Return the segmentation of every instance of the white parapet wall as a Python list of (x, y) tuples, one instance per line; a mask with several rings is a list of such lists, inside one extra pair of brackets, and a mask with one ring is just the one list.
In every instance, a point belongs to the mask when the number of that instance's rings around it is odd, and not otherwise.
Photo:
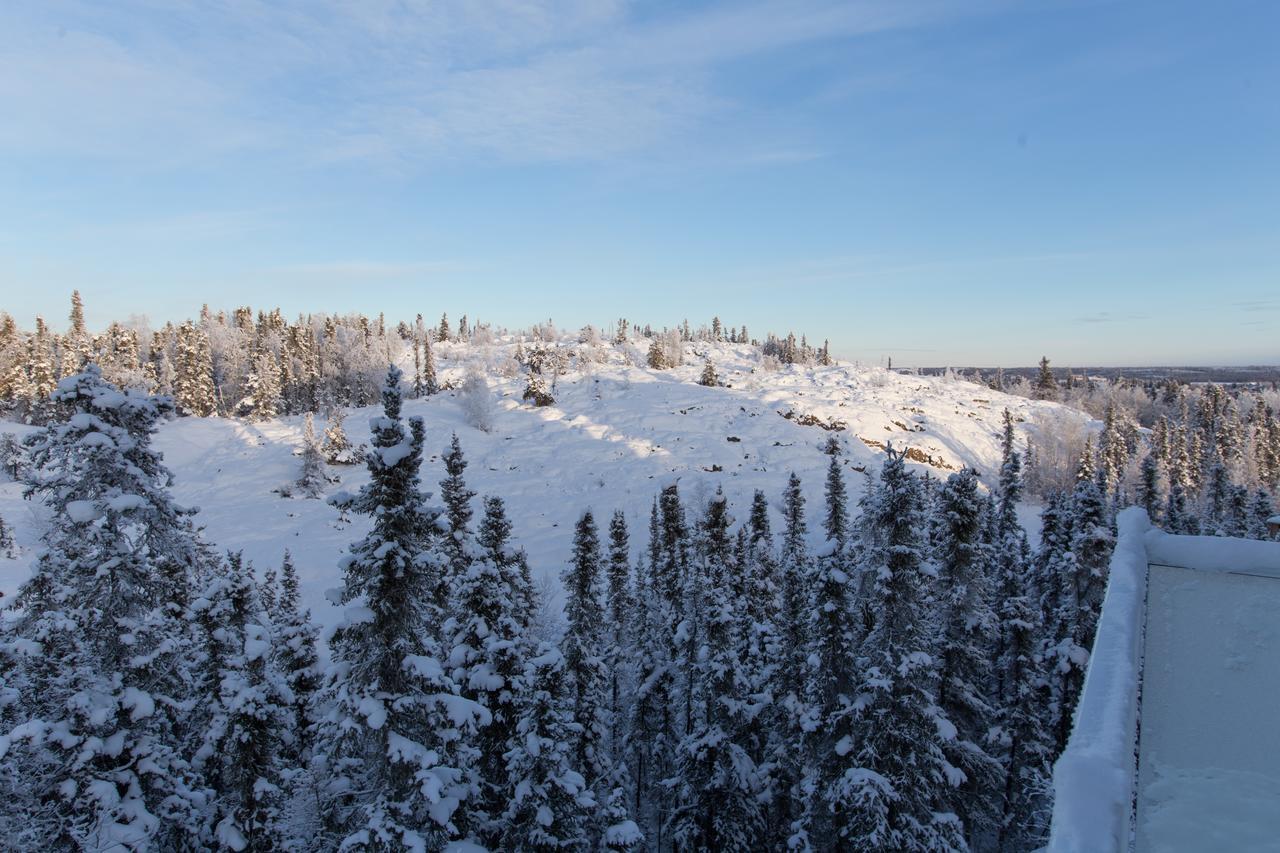
[[(1251, 812), (1241, 807), (1215, 823), (1245, 822), (1250, 826), (1220, 826), (1208, 819), (1198, 820), (1200, 833), (1187, 833), (1169, 814), (1191, 811), (1178, 797), (1195, 797), (1198, 790), (1162, 790), (1161, 797), (1147, 797), (1147, 817), (1140, 802), (1138, 818), (1146, 832), (1135, 833), (1134, 807), (1140, 776), (1158, 778), (1162, 763), (1186, 776), (1216, 780), (1250, 762), (1232, 761), (1229, 746), (1240, 740), (1232, 726), (1248, 731), (1263, 724), (1245, 711), (1275, 708), (1277, 673), (1273, 588), (1245, 589), (1246, 601), (1232, 600), (1243, 583), (1273, 585), (1280, 576), (1280, 543), (1216, 537), (1170, 535), (1152, 527), (1142, 508), (1127, 508), (1117, 516), (1118, 536), (1091, 658), (1069, 741), (1053, 770), (1054, 806), (1048, 850), (1052, 853), (1124, 853), (1138, 843), (1139, 849), (1220, 850), (1255, 849), (1243, 841), (1261, 833), (1269, 841), (1280, 836), (1280, 816), (1266, 803)], [(1142, 686), (1147, 653), (1156, 658), (1152, 665), (1180, 674), (1173, 682), (1187, 687), (1189, 696), (1170, 697), (1153, 683)], [(1147, 610), (1152, 575), (1184, 572), (1150, 615)], [(1280, 748), (1274, 738), (1251, 737), (1247, 747), (1265, 752), (1264, 769), (1280, 765)], [(1233, 707), (1219, 708), (1204, 696), (1227, 695), (1225, 684), (1238, 692), (1243, 681), (1247, 694), (1235, 698)], [(1140, 699), (1143, 695), (1154, 704), (1142, 727), (1142, 774), (1139, 767)], [(1143, 838), (1182, 833), (1174, 844), (1142, 845)], [(1170, 641), (1170, 635), (1183, 642), (1197, 630), (1207, 632), (1192, 649)], [(1156, 638), (1147, 648), (1149, 617), (1158, 616)], [(1177, 717), (1156, 713), (1166, 706), (1176, 708)], [(1270, 775), (1262, 781), (1280, 786), (1280, 776)], [(1164, 780), (1162, 789), (1175, 788), (1176, 781)], [(1263, 669), (1239, 672), (1246, 664)], [(1230, 619), (1216, 614), (1230, 608)]]
[(1130, 847), (1132, 807), (1136, 774), (1136, 760), (1148, 562), (1146, 539), (1152, 525), (1143, 509), (1130, 506), (1117, 516), (1118, 536), (1109, 571), (1107, 590), (1081, 697), (1075, 713), (1071, 739), (1053, 769), (1054, 803), (1049, 849), (1053, 853), (1120, 853)]

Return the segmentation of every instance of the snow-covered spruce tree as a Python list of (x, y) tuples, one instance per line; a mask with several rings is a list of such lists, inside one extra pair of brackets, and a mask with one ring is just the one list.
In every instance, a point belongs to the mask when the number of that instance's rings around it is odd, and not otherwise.
[(654, 337), (649, 347), (647, 355), (647, 364), (651, 369), (660, 370), (666, 369), (671, 366), (667, 363), (666, 353), (662, 337)]
[(4, 433), (0, 438), (0, 470), (15, 482), (21, 478), (23, 469), (26, 464), (26, 453), (20, 441), (11, 433)]
[(638, 742), (629, 762), (637, 787), (637, 816), (648, 840), (660, 850), (670, 843), (665, 828), (673, 807), (672, 789), (664, 783), (674, 774), (678, 744), (685, 734), (691, 697), (687, 690), (689, 673), (695, 659), (686, 601), (689, 577), (689, 532), (676, 483), (663, 488), (651, 516), (649, 558), (651, 571), (643, 590), (642, 606), (647, 620), (640, 633), (641, 659), (633, 718), (632, 739)]
[(1001, 617), (1010, 624), (1005, 630), (1005, 645), (996, 664), (1001, 671), (1003, 688), (994, 736), (1000, 750), (1003, 769), (1003, 785), (997, 787), (1000, 815), (994, 848), (1003, 851), (1029, 851), (1043, 849), (1048, 828), (1050, 805), (1047, 796), (1054, 746), (1053, 732), (1049, 724), (1054, 708), (1046, 703), (1046, 659), (1040, 655), (1040, 635), (1034, 620), (1035, 608), (1025, 595), (1017, 595), (1001, 606)]
[[(571, 562), (563, 574), (562, 583), (566, 593), (565, 614), (567, 625), (561, 645), (566, 663), (567, 686), (577, 727), (571, 739), (573, 764), (583, 775), (598, 801), (604, 799), (599, 793), (609, 791), (610, 764), (607, 752), (609, 734), (610, 678), (605, 659), (607, 648), (601, 629), (606, 623), (603, 603), (602, 564), (599, 537), (592, 513), (588, 509), (580, 518), (575, 529)], [(594, 818), (589, 829), (596, 837), (603, 829)]]
[(746, 603), (735, 599), (731, 579), (738, 567), (734, 563), (729, 528), (731, 523), (724, 494), (717, 490), (700, 525), (698, 554), (691, 568), (703, 601), (697, 611), (703, 622), (691, 689), (695, 699), (687, 733), (679, 745), (677, 770), (673, 778), (676, 807), (671, 817), (670, 837), (675, 849), (742, 851), (759, 849), (764, 822), (757, 796), (755, 765), (741, 742), (748, 713), (747, 684), (736, 631), (738, 609)]
[(589, 849), (589, 822), (596, 805), (585, 779), (573, 766), (573, 740), (579, 736), (572, 709), (564, 656), (553, 645), (543, 643), (527, 663), (524, 679), (529, 686), (515, 734), (505, 755), (513, 792), (501, 821), (502, 828), (499, 849), (545, 853)]
[(507, 516), (505, 503), (500, 497), (489, 496), (484, 499), (484, 512), (476, 534), (476, 541), (486, 558), (491, 560), (499, 566), (510, 593), (513, 615), (519, 628), (522, 645), (528, 648), (531, 642), (528, 631), (537, 608), (536, 595), (527, 558), (523, 550), (513, 550), (511, 543), (512, 526)]
[(612, 516), (609, 529), (608, 572), (605, 607), (607, 612), (608, 637), (605, 653), (606, 665), (609, 671), (610, 719), (609, 752), (615, 759), (614, 764), (620, 766), (627, 709), (627, 693), (631, 687), (630, 656), (632, 645), (631, 627), (635, 612), (636, 600), (632, 592), (629, 535), (625, 514), (618, 509)]
[(548, 389), (545, 380), (540, 372), (529, 370), (526, 386), (522, 395), (522, 399), (536, 407), (542, 407), (554, 405), (555, 401), (554, 397)]
[[(1060, 492), (1053, 492), (1046, 496), (1046, 505), (1041, 515), (1042, 522), (1039, 548), (1035, 563), (1035, 578), (1039, 596), (1039, 612), (1041, 628), (1039, 655), (1043, 662), (1046, 683), (1042, 691), (1043, 724), (1050, 734), (1053, 747), (1051, 759), (1055, 760), (1065, 743), (1070, 726), (1070, 714), (1062, 706), (1063, 677), (1071, 668), (1082, 664), (1078, 655), (1072, 660), (1072, 645), (1069, 640), (1071, 612), (1062, 605), (1067, 599), (1073, 571), (1073, 557), (1070, 550), (1072, 534), (1071, 527), (1070, 496)], [(990, 539), (995, 542), (993, 530)]]
[(1246, 535), (1250, 538), (1262, 540), (1268, 540), (1273, 538), (1269, 528), (1269, 519), (1275, 515), (1275, 510), (1272, 497), (1265, 489), (1259, 489), (1253, 494), (1248, 510)]
[(346, 612), (330, 644), (332, 660), (325, 692), (330, 711), (321, 724), (316, 746), (325, 783), (323, 808), (326, 825), (340, 846), (350, 848), (419, 850), (439, 848), (453, 833), (453, 816), (468, 789), (463, 766), (468, 757), (455, 755), (459, 739), (490, 720), (487, 709), (463, 698), (441, 665), (439, 579), (448, 559), (431, 535), (437, 519), (424, 504), (418, 477), (424, 437), (421, 419), (411, 419), (408, 432), (401, 421), (400, 370), (391, 366), (382, 391), (384, 415), (372, 419), (372, 447), (365, 457), (372, 480), (355, 496), (343, 495), (332, 500), (373, 518), (372, 530), (342, 562), (345, 583), (338, 597)]
[(637, 565), (636, 606), (630, 629), (633, 636), (636, 685), (628, 719), (626, 759), (633, 786), (632, 813), (655, 849), (661, 849), (665, 837), (663, 831), (669, 804), (669, 790), (661, 784), (672, 773), (677, 735), (672, 712), (673, 686), (671, 647), (671, 606), (663, 591), (661, 531), (657, 499), (651, 509), (649, 531), (648, 566), (642, 556)]
[(777, 720), (772, 735), (769, 751), (773, 774), (772, 808), (769, 834), (771, 846), (785, 845), (803, 814), (807, 795), (800, 790), (805, 758), (803, 723), (806, 716), (805, 677), (809, 647), (809, 622), (813, 584), (813, 567), (807, 544), (807, 525), (804, 512), (805, 501), (799, 477), (792, 472), (783, 495), (784, 532), (779, 561), (780, 603), (772, 631), (778, 637), (778, 651), (770, 687), (773, 702), (778, 706)]
[(1210, 464), (1207, 480), (1204, 486), (1202, 503), (1200, 515), (1203, 520), (1203, 532), (1210, 535), (1224, 535), (1227, 524), (1227, 506), (1231, 489), (1231, 483), (1225, 466), (1220, 459)]
[(1182, 483), (1178, 481), (1173, 481), (1170, 486), (1167, 502), (1163, 514), (1163, 526), (1168, 532), (1178, 534), (1196, 535), (1200, 533), (1200, 525), (1195, 515), (1189, 510), (1186, 491)]
[(948, 809), (959, 773), (945, 758), (943, 745), (954, 736), (954, 727), (935, 705), (937, 673), (930, 613), (930, 586), (934, 572), (924, 558), (922, 536), (925, 527), (919, 481), (905, 469), (903, 454), (888, 448), (879, 484), (863, 500), (864, 522), (880, 532), (863, 553), (863, 570), (869, 577), (870, 610), (877, 615), (858, 655), (865, 665), (858, 690), (861, 721), (853, 736), (838, 747), (847, 758), (847, 769), (833, 795), (844, 806), (832, 837), (810, 841), (868, 851), (914, 851), (964, 849), (963, 827)]
[(222, 850), (272, 850), (280, 847), (288, 831), (282, 809), (286, 771), (282, 752), (294, 736), (291, 706), (293, 696), (273, 662), (273, 642), (251, 572), (238, 553), (229, 554), (226, 567), (192, 609), (208, 609), (217, 629), (209, 637), (221, 647), (213, 655), (220, 663), (210, 722), (193, 763), (214, 793), (207, 815), (212, 844)]
[[(991, 813), (986, 807), (994, 804), (997, 848), (1023, 850), (1038, 847), (1047, 824), (1043, 798), (1049, 763), (1050, 741), (1046, 718), (1056, 709), (1046, 708), (1042, 659), (1039, 655), (1042, 632), (1042, 607), (1036, 596), (1043, 592), (1034, 581), (1030, 551), (1015, 512), (1022, 491), (1020, 455), (1014, 450), (1012, 419), (1006, 409), (1002, 467), (988, 544), (994, 553), (996, 596), (999, 631), (995, 663), (997, 712), (992, 729), (1003, 767), (1003, 784), (997, 785), (979, 776), (979, 791), (999, 792), (993, 803), (985, 798), (980, 813), (961, 811), (961, 816), (969, 822), (970, 841), (990, 841)], [(1040, 575), (1048, 583), (1060, 587), (1060, 579)]]
[(1071, 531), (1069, 557), (1062, 565), (1056, 655), (1058, 711), (1055, 747), (1058, 755), (1066, 744), (1074, 711), (1081, 692), (1105, 591), (1107, 571), (1114, 540), (1108, 521), (1106, 508), (1093, 478), (1081, 478), (1070, 499)]
[(1154, 452), (1149, 452), (1143, 459), (1140, 468), (1140, 479), (1138, 485), (1136, 497), (1136, 504), (1144, 508), (1153, 524), (1160, 523), (1162, 505), (1159, 486), (1160, 474), (1159, 460)]
[(505, 544), (510, 529), (501, 500), (486, 501), (486, 512), (482, 528), (487, 546), (475, 553), (456, 582), (456, 615), (445, 622), (449, 636), (447, 664), (452, 678), (465, 697), (488, 709), (491, 721), (474, 735), (475, 761), (470, 769), (477, 792), (466, 802), (467, 826), (490, 845), (497, 843), (502, 829), (497, 819), (504, 813), (510, 785), (503, 756), (514, 733), (519, 713), (518, 705), (525, 652), (521, 626), (518, 621)]
[(252, 360), (252, 366), (245, 385), (245, 395), (236, 407), (236, 414), (257, 421), (272, 419), (278, 415), (281, 402), (280, 397), (280, 379), (279, 366), (273, 353), (267, 347), (260, 347), (257, 353)]
[(1034, 385), (1034, 394), (1036, 399), (1045, 400), (1057, 400), (1059, 392), (1058, 384), (1050, 368), (1050, 363), (1048, 357), (1042, 357), (1039, 363), (1039, 372)]
[(833, 839), (842, 832), (845, 811), (852, 805), (845, 800), (846, 757), (854, 730), (854, 701), (858, 678), (856, 663), (858, 636), (852, 593), (853, 566), (848, 543), (847, 495), (840, 462), (838, 443), (830, 439), (825, 450), (830, 457), (825, 487), (826, 508), (824, 525), (827, 541), (823, 553), (815, 563), (807, 638), (808, 644), (805, 691), (806, 711), (802, 718), (808, 763), (808, 777), (803, 784), (809, 800), (804, 817), (804, 835), (811, 844), (823, 844), (822, 839)]
[(4, 519), (0, 516), (0, 555), (13, 559), (16, 555), (16, 542), (13, 530)]
[(144, 849), (180, 847), (198, 837), (198, 793), (190, 770), (175, 746), (185, 738), (184, 722), (192, 706), (185, 693), (192, 651), (185, 616), (189, 579), (197, 576), (206, 558), (185, 510), (176, 507), (167, 489), (171, 477), (149, 442), (157, 421), (173, 409), (170, 400), (118, 390), (103, 381), (99, 369), (90, 363), (82, 373), (61, 380), (52, 397), (67, 417), (29, 438), (31, 461), (26, 496), (42, 498), (52, 515), (31, 577), (20, 589), (14, 605), (19, 615), (8, 625), (5, 645), (16, 652), (6, 679), (21, 698), (4, 716), (16, 724), (6, 732), (0, 770), (7, 798), (0, 825), (7, 843), (26, 849)]
[(1227, 501), (1226, 516), (1222, 530), (1225, 536), (1241, 538), (1248, 536), (1249, 520), (1249, 491), (1244, 485), (1233, 485), (1230, 489)]
[(998, 629), (992, 606), (991, 575), (994, 565), (992, 550), (983, 539), (984, 500), (979, 496), (977, 475), (971, 468), (965, 468), (949, 477), (939, 491), (936, 506), (938, 525), (936, 549), (938, 599), (939, 671), (937, 706), (956, 729), (956, 735), (942, 746), (948, 762), (964, 771), (965, 779), (954, 791), (953, 808), (964, 823), (971, 846), (980, 848), (980, 839), (990, 838), (1002, 809), (999, 794), (1003, 770), (987, 750), (987, 735), (997, 717), (989, 696), (993, 673), (991, 655)]
[(308, 412), (304, 417), (303, 442), (301, 452), (301, 469), (296, 484), (297, 492), (307, 498), (319, 498), (329, 480), (326, 472), (324, 454), (315, 434), (312, 415)]
[(441, 546), (448, 562), (442, 579), (439, 600), (452, 600), (458, 585), (465, 574), (468, 566), (475, 556), (474, 545), (470, 523), (474, 513), (470, 504), (476, 493), (467, 488), (464, 475), (467, 464), (457, 434), (453, 433), (449, 446), (441, 456), (447, 475), (439, 482), (445, 513), (442, 519), (446, 525)]
[(181, 414), (205, 417), (212, 415), (217, 411), (217, 393), (213, 378), (213, 363), (208, 333), (188, 320), (177, 329), (176, 362), (174, 368), (174, 395), (178, 410)]
[(305, 767), (309, 760), (318, 716), (318, 693), (322, 685), (322, 675), (317, 650), (318, 628), (311, 621), (310, 611), (300, 609), (299, 579), (290, 553), (286, 550), (282, 563), (278, 612), (275, 618), (277, 641), (274, 648), (276, 663), (291, 693), (292, 726), (293, 738), (285, 746), (285, 753), (293, 767)]
[(434, 356), (429, 338), (423, 338), (423, 392), (428, 396), (438, 394), (440, 389), (436, 369)]
[(608, 781), (597, 786), (603, 798), (599, 805), (602, 823), (606, 828), (602, 842), (609, 850), (631, 850), (643, 840), (636, 823), (631, 818), (631, 802), (628, 795), (633, 786), (626, 762), (625, 737), (630, 714), (630, 702), (634, 686), (634, 645), (637, 598), (632, 589), (629, 536), (624, 513), (619, 510), (614, 513), (610, 521), (605, 609), (608, 627), (604, 649), (605, 665), (609, 675), (609, 735), (606, 750), (610, 769)]
[(329, 417), (321, 448), (323, 457), (328, 464), (341, 465), (349, 465), (356, 464), (361, 460), (361, 456), (357, 448), (352, 445), (345, 432), (345, 411), (340, 407), (335, 407)]
[(36, 316), (36, 332), (27, 340), (26, 371), (27, 375), (25, 408), (28, 422), (35, 424), (47, 424), (57, 415), (56, 403), (52, 397), (58, 378), (53, 338), (42, 317)]
[[(994, 578), (998, 624), (995, 664), (997, 741), (1004, 772), (1003, 787), (980, 775), (976, 779), (979, 791), (1002, 790), (1002, 796), (993, 802), (984, 798), (981, 811), (961, 811), (972, 840), (988, 837), (993, 807), (1001, 846), (1034, 844), (1043, 830), (1043, 804), (1039, 798), (1045, 783), (1047, 743), (1040, 662), (1036, 657), (1042, 632), (1041, 611), (1031, 569), (1030, 549), (1016, 513), (1022, 493), (1021, 458), (1015, 449), (1012, 415), (1005, 409), (1001, 469), (989, 544), (994, 554)], [(1114, 469), (1115, 478), (1097, 481), (1109, 483), (1108, 488), (1115, 489), (1119, 483), (1119, 468)], [(967, 773), (972, 768), (960, 765)]]
[(707, 359), (699, 379), (699, 384), (706, 387), (715, 387), (719, 385), (719, 379), (714, 366), (710, 359)]
[(739, 569), (742, 604), (739, 609), (738, 642), (748, 687), (747, 694), (755, 706), (749, 716), (744, 742), (754, 762), (765, 767), (760, 768), (760, 782), (766, 801), (773, 798), (772, 782), (766, 763), (770, 757), (770, 731), (782, 723), (777, 714), (780, 708), (772, 699), (773, 667), (782, 650), (775, 627), (779, 609), (779, 589), (767, 499), (762, 491), (756, 490), (753, 497), (748, 523), (740, 528)]

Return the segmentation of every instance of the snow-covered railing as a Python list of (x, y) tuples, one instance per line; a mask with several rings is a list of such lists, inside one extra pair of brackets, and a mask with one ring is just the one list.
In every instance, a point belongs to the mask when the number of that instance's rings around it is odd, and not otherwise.
[(1109, 571), (1108, 584), (1082, 693), (1076, 710), (1070, 741), (1054, 767), (1054, 802), (1049, 853), (1120, 853), (1129, 849), (1132, 807), (1136, 774), (1140, 676), (1142, 664), (1148, 564), (1147, 535), (1152, 528), (1144, 509), (1130, 506), (1117, 516), (1118, 536)]
[(1280, 577), (1280, 543), (1275, 542), (1206, 536), (1171, 535), (1157, 529), (1152, 529), (1144, 535), (1148, 564), (1212, 571)]

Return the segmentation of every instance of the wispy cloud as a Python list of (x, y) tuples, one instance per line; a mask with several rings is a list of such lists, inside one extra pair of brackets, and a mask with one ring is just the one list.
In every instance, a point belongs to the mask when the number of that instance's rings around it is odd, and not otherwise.
[(653, 18), (616, 0), (507, 0), (495, 3), (348, 3), (337, 0), (268, 4), (251, 0), (179, 5), (160, 13), (149, 3), (98, 4), (53, 0), (0, 12), (0, 151), (87, 155), (146, 163), (175, 163), (245, 151), (289, 152), (297, 162), (378, 161), (391, 165), (479, 155), (514, 160), (573, 160), (607, 158), (665, 143), (736, 107), (733, 96), (713, 84), (717, 67), (765, 52), (892, 29), (923, 26), (958, 13), (955, 5), (889, 3), (885, 0), (728, 3)]
[(1110, 312), (1104, 311), (1079, 316), (1072, 318), (1072, 322), (1078, 324), (1099, 324), (1131, 322), (1151, 319), (1149, 314), (1133, 312)]
[(442, 273), (457, 271), (460, 267), (457, 263), (442, 261), (423, 261), (395, 262), (371, 260), (342, 260), (327, 262), (311, 262), (281, 265), (265, 270), (266, 274), (292, 279), (307, 279), (331, 282), (392, 281), (402, 279), (422, 278)]
[(1233, 303), (1233, 306), (1243, 311), (1250, 312), (1269, 312), (1280, 311), (1280, 299), (1272, 298), (1262, 298), (1262, 299), (1239, 301)]

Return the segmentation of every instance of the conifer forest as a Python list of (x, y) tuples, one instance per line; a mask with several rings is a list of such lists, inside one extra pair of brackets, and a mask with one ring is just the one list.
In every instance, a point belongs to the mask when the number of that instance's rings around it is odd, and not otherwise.
[[(934, 378), (841, 362), (801, 335), (752, 335), (720, 321), (658, 329), (626, 321), (565, 334), (549, 322), (518, 331), (477, 323), (315, 315), (286, 320), (279, 311), (214, 313), (154, 330), (120, 322), (91, 333), (77, 293), (65, 333), (0, 317), (0, 392), (4, 413), (0, 564), (9, 563), (0, 645), (0, 836), (11, 850), (1034, 851), (1046, 844), (1053, 764), (1067, 742), (1101, 611), (1119, 509), (1136, 503), (1170, 532), (1270, 539), (1280, 459), (1275, 387), (1097, 379), (1054, 370), (1045, 358), (1035, 382), (956, 374)], [(661, 476), (559, 469), (545, 492), (477, 492), (469, 443), (502, 441), (503, 423), (550, 417), (579, 397), (602, 423), (612, 408), (645, 407), (650, 384), (670, 381), (702, 409), (665, 418), (708, 417), (715, 406), (757, 430), (718, 438), (716, 464), (698, 467), (656, 443), (642, 453), (677, 472)], [(239, 536), (209, 536), (205, 508), (177, 500), (187, 462), (171, 467), (156, 443), (188, 423), (249, 429), (289, 423), (291, 476), (269, 492), (250, 478), (206, 500), (237, 506), (236, 489), (261, 489), (259, 500), (307, 508), (345, 551), (323, 566), (300, 561), (313, 527), (274, 527), (255, 515), (237, 517)], [(982, 418), (951, 416), (960, 401), (896, 407), (912, 425), (872, 432), (848, 421), (855, 406), (801, 410), (830, 380), (885, 398), (929, 383), (922, 399), (968, 400)], [(968, 457), (916, 441), (946, 414), (976, 454)], [(748, 416), (750, 401), (790, 382), (798, 405)], [(512, 472), (529, 452), (520, 436), (498, 449)], [(550, 526), (555, 545), (530, 553), (525, 532)], [(608, 477), (631, 478), (625, 492), (603, 490)], [(255, 563), (246, 546), (279, 556)]]

